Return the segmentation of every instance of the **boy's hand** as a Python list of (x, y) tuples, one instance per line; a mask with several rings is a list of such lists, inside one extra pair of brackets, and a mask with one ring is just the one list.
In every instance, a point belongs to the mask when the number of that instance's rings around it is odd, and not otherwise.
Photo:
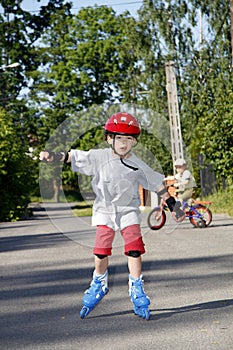
[(40, 152), (40, 157), (38, 158), (42, 161), (49, 162), (55, 162), (57, 163), (62, 162), (66, 163), (66, 164), (71, 162), (70, 157), (70, 152), (55, 152), (47, 150), (45, 150)]
[(43, 150), (45, 151), (41, 151), (40, 154), (40, 156), (39, 157), (40, 161), (51, 162), (53, 162), (53, 158), (50, 153), (50, 152)]

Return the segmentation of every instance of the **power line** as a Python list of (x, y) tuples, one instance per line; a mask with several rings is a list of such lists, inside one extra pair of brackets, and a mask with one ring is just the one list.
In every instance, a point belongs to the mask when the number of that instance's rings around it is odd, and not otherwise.
[[(141, 1), (135, 1), (127, 2), (119, 3), (107, 4), (97, 5), (97, 7), (100, 6), (120, 6), (124, 5), (123, 6), (127, 5), (138, 4), (143, 3), (143, 0), (139, 0)], [(88, 7), (93, 7), (95, 6), (88, 5)]]
[[(106, 4), (97, 5), (97, 7), (106, 6), (110, 7), (115, 6), (123, 6), (137, 4), (142, 4), (143, 2), (143, 0), (139, 1), (135, 1), (127, 2), (120, 3)], [(75, 10), (80, 9), (85, 7), (81, 6), (83, 7), (80, 6), (78, 7), (74, 7), (71, 9)], [(86, 7), (95, 7), (95, 5), (93, 6), (89, 5)]]
[[(124, 6), (138, 4), (142, 4), (143, 2), (143, 0), (139, 0), (139, 1), (120, 2), (111, 4), (106, 3), (108, 4), (94, 5), (89, 5), (85, 7), (97, 7), (106, 6), (110, 7), (115, 6)], [(83, 6), (79, 6), (77, 7), (72, 7), (71, 10), (80, 10), (82, 8), (86, 8)], [(36, 10), (32, 10), (28, 11), (24, 10), (27, 12), (32, 13), (39, 13), (40, 11), (40, 9)], [(0, 14), (4, 14), (4, 12), (0, 11)]]

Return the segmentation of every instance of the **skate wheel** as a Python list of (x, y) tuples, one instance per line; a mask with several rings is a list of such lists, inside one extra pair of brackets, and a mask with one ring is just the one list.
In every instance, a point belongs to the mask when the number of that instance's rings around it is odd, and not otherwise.
[(148, 308), (145, 313), (145, 319), (148, 320), (150, 319), (150, 311)]
[(134, 307), (134, 311), (135, 315), (136, 315), (144, 319), (149, 320), (150, 318), (150, 310), (146, 308), (140, 308)]
[(83, 306), (80, 312), (80, 316), (82, 320), (84, 318), (88, 315), (89, 311), (89, 308), (88, 308), (84, 306)]
[(143, 318), (147, 320), (151, 319), (150, 318), (150, 310), (148, 309), (144, 309), (144, 317)]

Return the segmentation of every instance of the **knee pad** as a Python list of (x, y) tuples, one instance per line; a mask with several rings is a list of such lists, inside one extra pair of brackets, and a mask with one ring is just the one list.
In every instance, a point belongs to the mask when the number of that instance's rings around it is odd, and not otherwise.
[(107, 257), (107, 255), (95, 254), (100, 260), (101, 260)]
[(141, 252), (140, 251), (132, 250), (133, 251), (129, 251), (127, 255), (131, 257), (133, 257), (137, 258), (141, 256)]

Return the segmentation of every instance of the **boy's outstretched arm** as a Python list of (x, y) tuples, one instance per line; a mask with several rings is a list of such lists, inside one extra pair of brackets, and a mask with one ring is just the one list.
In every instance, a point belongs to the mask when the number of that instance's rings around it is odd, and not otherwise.
[(182, 222), (185, 218), (185, 212), (181, 209), (182, 206), (180, 201), (176, 201), (175, 198), (170, 195), (165, 184), (164, 184), (160, 186), (157, 191), (158, 196), (162, 198), (166, 203), (168, 207), (172, 214), (173, 219), (178, 222)]

